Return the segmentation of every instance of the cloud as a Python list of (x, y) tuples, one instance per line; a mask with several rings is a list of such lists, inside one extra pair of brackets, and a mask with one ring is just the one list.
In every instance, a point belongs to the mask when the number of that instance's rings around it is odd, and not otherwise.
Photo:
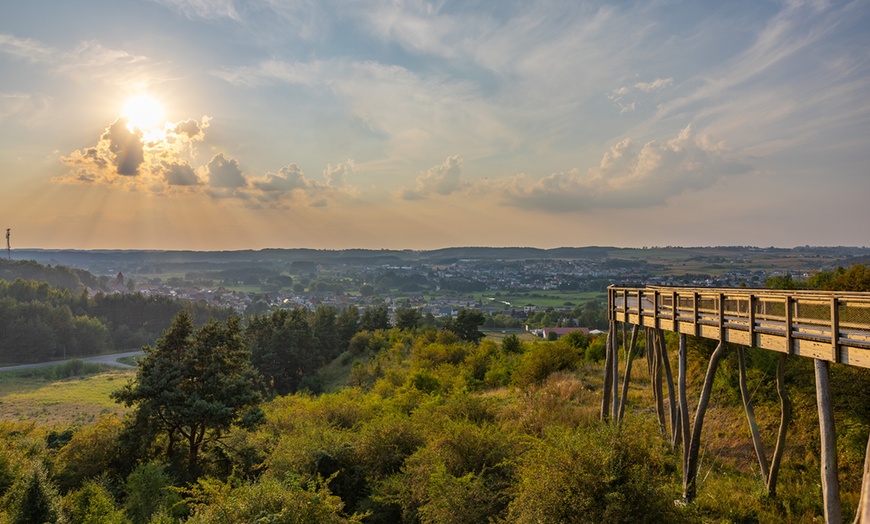
[(163, 177), (166, 183), (171, 186), (196, 186), (201, 184), (199, 177), (195, 172), (192, 166), (186, 162), (180, 162), (176, 163), (170, 162), (161, 163)]
[(299, 166), (291, 163), (275, 172), (256, 177), (246, 175), (237, 160), (222, 152), (216, 154), (204, 165), (197, 167), (196, 144), (204, 141), (211, 119), (206, 115), (200, 120), (190, 119), (174, 123), (167, 123), (163, 130), (146, 133), (137, 128), (129, 128), (127, 120), (120, 116), (101, 135), (96, 145), (74, 151), (60, 160), (69, 170), (53, 181), (72, 184), (98, 184), (118, 187), (129, 190), (165, 195), (199, 192), (217, 199), (232, 199), (251, 207), (281, 207), (293, 202), (314, 207), (326, 207), (339, 193), (353, 196), (355, 188), (347, 184), (346, 178), (356, 172), (353, 160), (328, 166), (323, 171), (323, 182), (307, 178)]
[(68, 167), (68, 172), (54, 180), (58, 183), (95, 183), (121, 186), (131, 190), (140, 190), (160, 193), (175, 186), (180, 187), (200, 185), (201, 181), (192, 166), (191, 160), (195, 155), (195, 143), (204, 139), (204, 130), (208, 125), (208, 116), (200, 122), (192, 120), (167, 125), (162, 131), (146, 134), (138, 128), (130, 128), (126, 119), (121, 116), (106, 128), (95, 145), (75, 151), (61, 158), (61, 163)]
[(633, 111), (637, 108), (638, 102), (632, 95), (637, 92), (648, 93), (656, 92), (673, 85), (673, 78), (658, 78), (649, 82), (638, 82), (631, 86), (623, 86), (612, 90), (608, 97), (611, 100), (619, 107), (621, 114)]
[(116, 167), (117, 174), (125, 176), (135, 176), (139, 174), (139, 168), (144, 160), (143, 140), (143, 132), (138, 129), (129, 129), (125, 118), (118, 118), (101, 137), (101, 141), (107, 141), (108, 148), (112, 155), (112, 162)]
[(356, 173), (356, 169), (354, 161), (350, 159), (343, 163), (339, 163), (334, 166), (330, 163), (323, 171), (323, 175), (326, 180), (327, 185), (331, 187), (343, 187), (347, 185), (347, 178)]
[(206, 177), (208, 181), (208, 185), (213, 188), (229, 188), (233, 189), (247, 186), (247, 181), (236, 159), (226, 158), (223, 153), (217, 153), (206, 166)]
[(235, 20), (239, 20), (240, 16), (234, 5), (234, 0), (154, 0), (157, 2), (170, 7), (182, 13), (189, 18), (198, 17), (208, 19), (218, 19), (225, 18)]
[[(306, 177), (300, 167), (294, 163), (281, 168), (277, 173), (267, 173), (264, 177), (252, 179), (250, 183), (251, 188), (250, 196), (263, 205), (273, 207), (286, 205), (290, 200), (308, 204), (312, 207), (325, 207), (334, 196), (334, 188), (330, 184), (317, 181)], [(325, 177), (329, 170), (324, 170)]]
[(697, 135), (690, 124), (675, 137), (665, 142), (651, 141), (638, 148), (627, 138), (612, 146), (603, 156), (600, 164), (584, 173), (577, 169), (536, 179), (524, 173), (494, 184), (505, 205), (531, 210), (555, 213), (607, 208), (644, 208), (663, 204), (670, 197), (692, 190), (697, 190), (712, 186), (723, 177), (749, 172), (750, 166), (733, 159), (724, 143), (715, 141), (707, 135)]
[(440, 165), (431, 168), (417, 177), (415, 189), (405, 188), (399, 191), (399, 197), (408, 200), (422, 199), (434, 194), (443, 195), (449, 195), (468, 186), (461, 178), (461, 172), (462, 160), (457, 154), (448, 158)]
[(42, 62), (50, 60), (53, 54), (52, 49), (35, 40), (18, 38), (7, 34), (0, 34), (0, 52), (7, 54), (33, 62)]
[(8, 93), (0, 92), (0, 122), (13, 119), (22, 121), (26, 123), (31, 123), (43, 117), (47, 112), (51, 102), (49, 98), (43, 95), (30, 94), (26, 93)]

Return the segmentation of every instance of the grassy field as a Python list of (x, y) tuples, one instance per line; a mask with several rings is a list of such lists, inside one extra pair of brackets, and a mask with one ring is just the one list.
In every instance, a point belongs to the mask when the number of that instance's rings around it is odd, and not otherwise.
[(535, 291), (510, 293), (506, 292), (497, 293), (489, 292), (473, 294), (482, 304), (497, 303), (503, 303), (507, 309), (518, 309), (530, 304), (539, 307), (560, 307), (567, 306), (571, 307), (582, 305), (591, 300), (596, 299), (606, 300), (606, 293), (596, 292), (566, 291), (554, 290), (533, 290)]
[(113, 401), (110, 397), (111, 392), (122, 387), (127, 381), (135, 375), (135, 371), (109, 370), (92, 374), (67, 378), (58, 380), (46, 372), (10, 372), (0, 373), (0, 421), (35, 421), (42, 425), (53, 426), (85, 425), (95, 422), (101, 414), (112, 413), (122, 413), (127, 409)]

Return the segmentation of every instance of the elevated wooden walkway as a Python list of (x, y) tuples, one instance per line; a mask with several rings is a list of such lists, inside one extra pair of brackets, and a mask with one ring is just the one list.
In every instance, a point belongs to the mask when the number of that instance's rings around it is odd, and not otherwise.
[[(663, 435), (671, 439), (674, 448), (683, 447), (683, 502), (690, 503), (695, 499), (699, 449), (704, 418), (718, 363), (732, 344), (738, 353), (741, 392), (750, 432), (764, 482), (770, 495), (775, 495), (777, 476), (792, 412), (783, 371), (789, 356), (813, 358), (821, 441), (821, 477), (825, 522), (839, 524), (843, 521), (840, 508), (836, 440), (830, 389), (829, 363), (833, 362), (870, 369), (870, 293), (855, 293), (731, 288), (635, 287), (611, 286), (608, 290), (609, 329), (601, 412), (602, 419), (620, 420), (624, 413), (633, 357), (640, 329), (646, 329), (647, 360), (656, 411)], [(768, 463), (746, 383), (744, 347), (756, 347), (780, 353), (776, 379), (781, 405), (781, 423), (772, 460)], [(698, 405), (693, 415), (688, 405), (686, 387), (686, 339), (688, 335), (717, 340), (719, 345), (710, 358)], [(870, 445), (868, 441), (861, 496), (855, 522), (870, 524)], [(679, 333), (679, 372), (675, 382), (663, 330)], [(620, 339), (626, 360), (622, 388), (619, 384)], [(626, 335), (626, 326), (632, 326), (631, 338)], [(623, 325), (623, 337), (619, 336), (618, 323)]]
[(870, 293), (849, 293), (814, 291), (783, 291), (760, 289), (649, 287), (640, 288), (612, 287), (608, 290), (610, 318), (620, 322), (698, 336), (737, 344), (861, 367), (870, 368)]

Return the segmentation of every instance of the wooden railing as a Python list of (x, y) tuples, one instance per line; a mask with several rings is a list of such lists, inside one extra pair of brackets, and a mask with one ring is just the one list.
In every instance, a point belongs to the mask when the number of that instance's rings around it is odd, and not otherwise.
[(677, 288), (653, 286), (649, 287), (610, 287), (608, 300), (610, 320), (730, 342), (737, 344), (861, 367), (870, 368), (870, 293), (848, 293), (817, 291), (782, 291), (762, 289), (720, 288)]

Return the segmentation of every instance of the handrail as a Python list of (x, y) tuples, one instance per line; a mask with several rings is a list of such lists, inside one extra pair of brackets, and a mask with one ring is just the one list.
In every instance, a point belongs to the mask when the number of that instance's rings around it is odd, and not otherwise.
[(870, 293), (738, 288), (712, 288), (653, 286), (638, 287), (610, 286), (608, 290), (608, 307), (611, 320), (694, 335), (754, 347), (861, 367), (870, 368)]

